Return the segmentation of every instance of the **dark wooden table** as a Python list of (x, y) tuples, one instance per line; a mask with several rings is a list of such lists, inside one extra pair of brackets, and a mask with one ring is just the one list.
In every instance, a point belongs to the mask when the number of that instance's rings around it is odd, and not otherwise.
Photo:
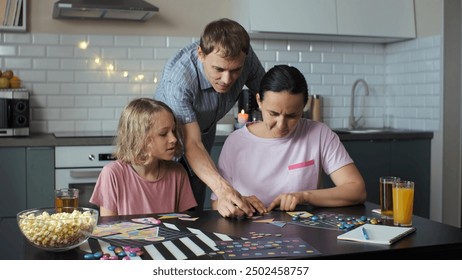
[[(198, 229), (209, 233), (213, 232), (225, 234), (229, 236), (250, 238), (253, 232), (269, 234), (273, 237), (277, 236), (286, 237), (297, 237), (302, 239), (322, 254), (312, 257), (318, 259), (462, 259), (462, 229), (436, 222), (416, 216), (413, 217), (413, 225), (417, 230), (412, 234), (389, 246), (347, 241), (338, 241), (337, 236), (343, 233), (342, 231), (289, 224), (293, 219), (285, 212), (275, 211), (262, 217), (288, 222), (283, 228), (267, 223), (257, 223), (250, 219), (238, 219), (222, 218), (217, 211), (189, 212), (188, 214), (193, 217), (200, 217), (195, 221), (184, 221), (176, 219), (168, 219), (163, 222), (174, 224), (181, 228), (186, 227)], [(85, 252), (78, 248), (65, 252), (56, 253), (40, 250), (30, 245), (19, 232), (15, 218), (0, 218), (0, 237), (1, 259), (83, 259)], [(367, 202), (366, 204), (348, 207), (334, 208), (303, 208), (313, 214), (320, 213), (335, 213), (348, 217), (379, 217), (371, 211), (379, 206)], [(101, 217), (98, 223), (104, 223), (116, 221), (126, 221), (138, 216)], [(211, 258), (209, 256), (202, 256), (201, 259)], [(160, 215), (149, 215), (155, 217)], [(90, 239), (91, 243), (96, 241)]]

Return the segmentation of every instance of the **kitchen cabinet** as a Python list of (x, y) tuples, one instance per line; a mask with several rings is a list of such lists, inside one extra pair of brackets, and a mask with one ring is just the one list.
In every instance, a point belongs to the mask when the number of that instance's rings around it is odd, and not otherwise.
[(415, 25), (414, 4), (413, 0), (389, 0), (385, 1), (381, 0), (337, 0), (337, 14), (338, 34), (356, 36), (371, 36), (405, 38), (415, 38)]
[[(350, 141), (342, 141), (350, 156), (354, 161), (365, 181), (367, 192), (367, 200), (379, 204), (379, 178), (382, 176), (397, 176), (404, 180), (410, 180), (415, 182), (414, 214), (423, 217), (429, 218), (430, 198), (430, 139), (402, 139), (398, 140), (372, 140)], [(324, 186), (332, 186), (332, 182), (328, 176), (324, 176)]]
[(54, 147), (30, 147), (26, 149), (27, 198), (27, 208), (48, 207), (54, 205), (54, 185), (55, 187), (54, 151)]
[(0, 148), (0, 177), (1, 175), (0, 184), (0, 217), (15, 216), (20, 211), (26, 209), (27, 204), (26, 201), (26, 170), (25, 161), (26, 153), (25, 148)]
[(287, 0), (283, 1), (279, 0), (251, 0), (249, 3), (249, 11), (250, 15), (249, 30), (253, 32), (300, 33), (321, 34), (337, 34), (336, 0)]
[(27, 0), (0, 0), (0, 32), (27, 32)]
[(262, 39), (290, 39), (363, 42), (384, 43), (392, 42), (415, 38), (415, 16), (413, 0), (389, 0), (385, 1), (379, 0), (237, 0), (233, 5), (232, 17), (241, 23), (248, 31), (251, 38)]
[(50, 147), (2, 147), (0, 150), (0, 173), (1, 177), (0, 190), (0, 217), (4, 217), (15, 216), (19, 211), (30, 208), (43, 207), (53, 205), (54, 189), (54, 148)]

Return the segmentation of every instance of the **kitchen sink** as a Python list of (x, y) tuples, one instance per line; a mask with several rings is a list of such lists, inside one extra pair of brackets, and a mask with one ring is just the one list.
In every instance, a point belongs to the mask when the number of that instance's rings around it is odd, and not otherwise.
[(352, 129), (346, 128), (338, 128), (332, 130), (338, 134), (358, 134), (377, 133), (383, 133), (391, 131), (391, 129), (383, 128), (356, 128)]

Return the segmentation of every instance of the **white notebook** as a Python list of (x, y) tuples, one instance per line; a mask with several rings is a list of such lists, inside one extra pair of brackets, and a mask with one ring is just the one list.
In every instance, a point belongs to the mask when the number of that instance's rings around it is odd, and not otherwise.
[[(405, 227), (391, 226), (381, 225), (365, 224), (352, 230), (342, 234), (337, 237), (338, 240), (346, 240), (353, 241), (386, 245), (390, 245), (395, 242), (413, 232), (416, 230), (414, 227)], [(366, 233), (365, 235), (363, 232), (363, 227)]]

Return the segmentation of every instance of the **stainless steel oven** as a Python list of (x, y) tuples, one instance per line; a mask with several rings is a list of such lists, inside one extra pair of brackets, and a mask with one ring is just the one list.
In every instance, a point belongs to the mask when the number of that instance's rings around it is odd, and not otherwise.
[(75, 188), (79, 189), (79, 202), (80, 206), (96, 208), (96, 207), (88, 202), (93, 192), (94, 186), (103, 167), (110, 162), (115, 160), (113, 153), (116, 146), (106, 145), (104, 146), (58, 146), (55, 150), (55, 189), (66, 188)]

